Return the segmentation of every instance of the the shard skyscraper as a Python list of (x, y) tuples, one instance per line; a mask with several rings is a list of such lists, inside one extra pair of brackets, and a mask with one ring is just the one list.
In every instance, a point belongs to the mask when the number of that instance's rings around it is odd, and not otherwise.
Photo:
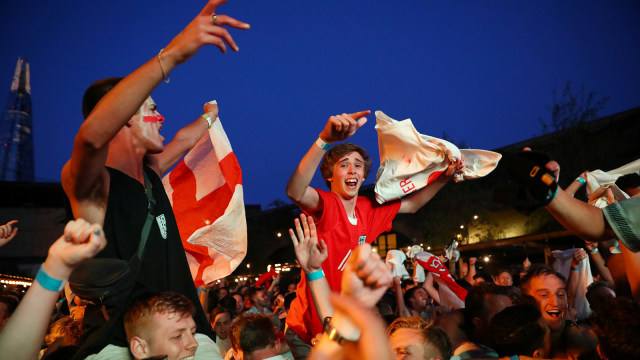
[(0, 181), (34, 182), (34, 152), (33, 145), (31, 97), (29, 63), (23, 59), (19, 58), (16, 67), (5, 111), (0, 122)]

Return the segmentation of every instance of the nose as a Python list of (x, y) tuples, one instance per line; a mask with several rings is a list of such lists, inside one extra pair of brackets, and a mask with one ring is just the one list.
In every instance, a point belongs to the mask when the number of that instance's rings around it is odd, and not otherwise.
[(197, 349), (198, 345), (198, 344), (193, 334), (189, 334), (189, 338), (186, 344), (185, 345), (185, 349), (190, 351), (194, 351)]
[(162, 115), (158, 114), (156, 116), (158, 122), (162, 124), (163, 123), (165, 119)]

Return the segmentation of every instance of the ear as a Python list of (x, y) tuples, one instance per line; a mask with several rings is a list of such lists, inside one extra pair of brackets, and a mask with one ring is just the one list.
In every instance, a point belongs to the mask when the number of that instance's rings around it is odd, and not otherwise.
[(130, 350), (135, 359), (144, 359), (148, 357), (148, 345), (146, 341), (138, 336), (134, 336), (130, 341)]
[(280, 354), (281, 348), (281, 343), (280, 339), (276, 337), (275, 346), (275, 350), (277, 354)]

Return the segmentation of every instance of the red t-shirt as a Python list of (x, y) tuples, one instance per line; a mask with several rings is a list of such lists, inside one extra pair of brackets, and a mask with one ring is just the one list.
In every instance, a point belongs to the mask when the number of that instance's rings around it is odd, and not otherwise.
[[(323, 203), (323, 211), (316, 213), (304, 212), (313, 218), (316, 224), (318, 237), (326, 242), (328, 250), (328, 257), (322, 266), (332, 292), (340, 292), (342, 272), (350, 255), (357, 245), (364, 243), (371, 243), (382, 233), (390, 230), (394, 218), (399, 210), (401, 202), (396, 201), (380, 205), (373, 200), (366, 197), (358, 196), (355, 211), (358, 225), (352, 225), (347, 216), (346, 211), (338, 196), (332, 193), (316, 189)], [(301, 280), (297, 287), (296, 297), (292, 303), (287, 316), (287, 325), (303, 340), (309, 344), (314, 335), (322, 331), (322, 325), (317, 315), (307, 283), (306, 276), (302, 270)]]

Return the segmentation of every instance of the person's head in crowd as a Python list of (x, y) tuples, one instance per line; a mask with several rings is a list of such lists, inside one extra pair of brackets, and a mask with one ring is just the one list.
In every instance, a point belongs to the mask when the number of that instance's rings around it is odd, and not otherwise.
[(479, 272), (473, 277), (474, 283), (471, 285), (477, 285), (484, 282), (493, 282), (492, 277), (485, 273)]
[[(339, 161), (349, 154), (356, 153), (356, 162), (361, 163), (363, 170), (363, 176), (362, 180), (366, 179), (369, 173), (372, 163), (371, 159), (366, 150), (357, 145), (350, 143), (340, 143), (330, 148), (324, 156), (320, 165), (320, 170), (323, 178), (328, 188), (332, 190), (332, 183), (331, 178), (333, 177), (335, 168)], [(356, 186), (360, 186), (362, 182), (360, 180)]]
[(19, 302), (19, 299), (17, 295), (10, 293), (2, 293), (0, 296), (0, 332), (5, 324), (11, 316), (17, 307)]
[(494, 315), (501, 311), (505, 308), (512, 305), (512, 301), (506, 293), (506, 288), (490, 283), (485, 282), (471, 288), (465, 299), (464, 318), (465, 316), (465, 328), (468, 336), (474, 342), (487, 345), (490, 341), (490, 335), (488, 331), (490, 322)]
[(287, 293), (297, 292), (296, 291), (297, 287), (297, 283), (293, 282), (292, 282), (288, 284), (287, 289)]
[(48, 348), (46, 353), (50, 353), (62, 347), (79, 345), (81, 339), (85, 332), (81, 319), (74, 319), (73, 315), (67, 315), (57, 320), (52, 324), (51, 324), (45, 337), (45, 343)]
[[(217, 307), (219, 307), (223, 308), (227, 311), (228, 311), (232, 319), (236, 317), (237, 315), (236, 310), (237, 312), (237, 301), (231, 296), (228, 295), (226, 296), (220, 300)], [(215, 310), (215, 308), (211, 310)]]
[(551, 345), (550, 329), (546, 322), (542, 317), (540, 311), (533, 304), (521, 304), (505, 308), (492, 318), (489, 330), (492, 337), (494, 348), (500, 356), (526, 355), (536, 358), (546, 358), (550, 355)]
[(397, 318), (389, 327), (387, 331), (391, 348), (397, 360), (434, 360), (438, 359), (445, 360), (449, 360), (452, 355), (453, 351), (451, 343), (445, 331), (438, 327), (431, 327), (427, 321), (423, 319), (413, 318)]
[(501, 286), (512, 286), (513, 284), (513, 278), (509, 270), (505, 269), (500, 269), (494, 279), (495, 284)]
[(640, 359), (640, 304), (623, 297), (619, 297), (612, 300), (604, 307), (595, 312), (592, 318), (594, 329), (599, 341), (597, 349), (601, 359), (612, 360), (619, 360)]
[(428, 307), (430, 300), (429, 296), (424, 288), (418, 285), (410, 288), (403, 294), (405, 303), (410, 309), (418, 312), (419, 313), (426, 311)]
[(216, 295), (218, 299), (221, 299), (228, 295), (228, 289), (224, 287), (221, 287), (216, 290)]
[(210, 323), (217, 337), (221, 339), (225, 340), (229, 338), (232, 321), (232, 316), (229, 310), (219, 306), (213, 309), (210, 314)]
[(543, 264), (537, 264), (532, 266), (523, 276), (521, 280), (521, 289), (523, 294), (534, 298), (542, 315), (543, 319), (547, 322), (552, 331), (561, 331), (564, 329), (565, 319), (568, 312), (568, 301), (566, 287), (566, 281), (563, 275), (558, 273), (552, 268)]
[(464, 309), (456, 309), (439, 315), (434, 319), (433, 325), (442, 328), (448, 336), (454, 349), (457, 349), (459, 346), (468, 341), (468, 337), (463, 330), (464, 322)]
[(636, 173), (632, 173), (620, 177), (616, 180), (615, 184), (626, 193), (630, 196), (633, 197), (640, 194), (640, 174)]
[(608, 302), (616, 297), (616, 294), (612, 286), (608, 283), (604, 281), (596, 281), (587, 286), (586, 299), (588, 300), (590, 307), (592, 311), (598, 311), (601, 307), (606, 306)]
[(264, 359), (278, 355), (281, 346), (280, 341), (277, 337), (276, 331), (273, 323), (268, 315), (256, 314), (245, 314), (237, 318), (231, 328), (230, 344), (233, 352), (234, 358), (247, 360), (256, 359)]
[(245, 309), (244, 300), (244, 296), (241, 294), (237, 292), (233, 292), (231, 295), (235, 301), (235, 315), (237, 316), (243, 313)]
[(269, 308), (270, 304), (264, 290), (260, 288), (252, 287), (251, 286), (248, 296), (251, 302), (252, 306), (261, 309)]
[(137, 298), (124, 316), (124, 325), (130, 350), (135, 359), (144, 359), (154, 356), (165, 355), (170, 360), (179, 359), (194, 356), (198, 345), (194, 335), (197, 327), (193, 319), (195, 308), (189, 299), (182, 295), (174, 292), (164, 292), (159, 294), (148, 294)]

